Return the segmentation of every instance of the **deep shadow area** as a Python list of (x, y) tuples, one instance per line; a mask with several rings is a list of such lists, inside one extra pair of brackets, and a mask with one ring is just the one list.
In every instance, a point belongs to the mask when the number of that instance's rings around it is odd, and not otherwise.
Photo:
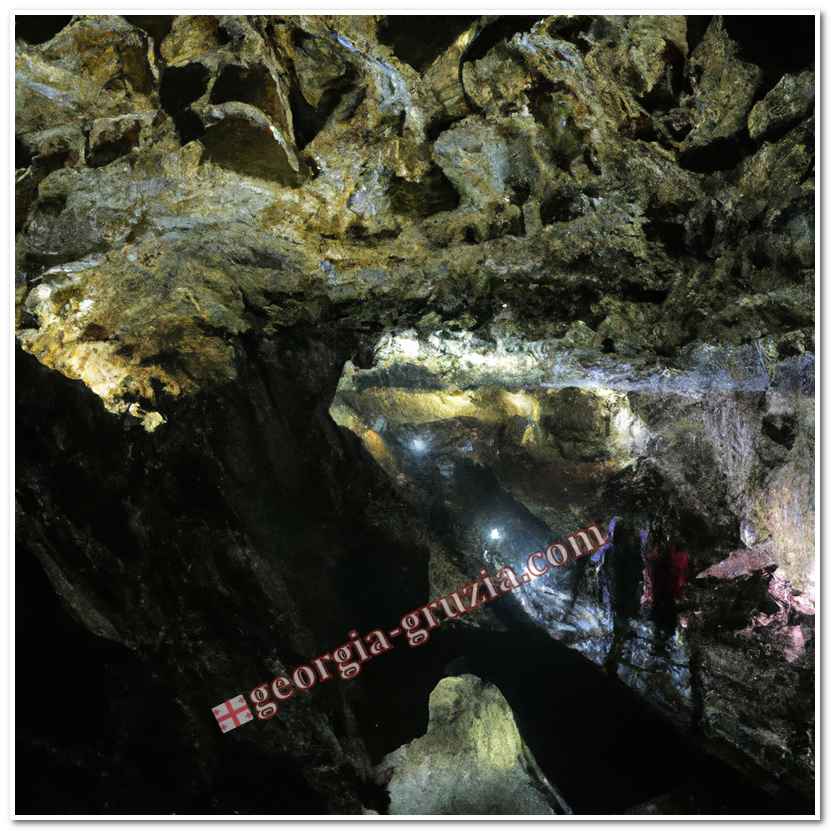
[(207, 69), (200, 63), (195, 62), (179, 67), (167, 67), (162, 76), (159, 95), (163, 109), (172, 117), (179, 133), (182, 145), (200, 137), (204, 132), (201, 122), (195, 114), (189, 109), (189, 105), (195, 101), (205, 92), (210, 75)]
[(799, 72), (814, 66), (814, 16), (807, 14), (789, 15), (727, 15), (724, 19), (725, 30), (739, 44), (740, 56), (745, 60), (755, 64), (763, 70), (763, 87), (761, 92), (765, 93), (776, 84), (783, 74)]
[(771, 796), (721, 761), (693, 747), (684, 736), (627, 687), (576, 652), (531, 626), (515, 626), (509, 632), (491, 632), (464, 626), (439, 628), (425, 646), (410, 649), (401, 641), (392, 652), (367, 665), (361, 678), (368, 701), (357, 711), (363, 734), (368, 737), (373, 760), (427, 732), (427, 698), (442, 676), (472, 673), (496, 685), (508, 700), (521, 733), (550, 782), (558, 788), (576, 814), (620, 814), (644, 802), (675, 792), (684, 793), (685, 809), (692, 813), (749, 814), (810, 813), (810, 808), (796, 796)]
[(35, 45), (47, 42), (70, 23), (72, 16), (47, 15), (16, 15), (14, 21), (15, 37), (19, 38), (30, 44)]
[[(196, 805), (181, 800), (190, 790), (188, 768), (175, 694), (123, 646), (92, 635), (66, 612), (26, 543), (21, 543), (16, 562), (16, 629), (17, 635), (15, 709), (17, 750), (16, 783), (16, 812), (21, 813), (113, 813), (179, 810)], [(54, 700), (45, 706), (29, 706), (35, 689), (56, 683)], [(103, 761), (113, 753), (119, 762), (113, 769)], [(165, 766), (157, 765), (159, 751), (167, 757)]]
[(127, 21), (148, 33), (153, 38), (155, 47), (157, 51), (161, 42), (171, 29), (175, 15), (125, 15), (124, 17)]
[(691, 54), (701, 41), (712, 19), (712, 15), (686, 15), (688, 53)]
[(379, 40), (391, 47), (398, 58), (412, 66), (417, 71), (422, 72), (464, 32), (477, 18), (473, 16), (458, 15), (450, 16), (424, 16), (395, 15), (386, 17), (379, 27)]
[(809, 809), (794, 799), (789, 803), (773, 798), (741, 777), (723, 763), (692, 748), (684, 737), (619, 680), (611, 678), (577, 653), (529, 627), (523, 631), (503, 633), (469, 632), (462, 636), (466, 659), (472, 672), (497, 685), (511, 705), (520, 730), (549, 779), (557, 785), (576, 813), (617, 813), (691, 781), (701, 784), (697, 813), (773, 813), (804, 812)]
[[(189, 437), (183, 457), (169, 447), (172, 467), (188, 471), (189, 494), (174, 496), (180, 516), (159, 506), (150, 509), (164, 528), (165, 543), (141, 549), (120, 500), (119, 482), (140, 480), (143, 464), (124, 452), (124, 429), (80, 383), (58, 376), (18, 349), (16, 356), (18, 395), (16, 439), (18, 521), (16, 535), (16, 708), (16, 813), (21, 814), (222, 814), (325, 813), (326, 805), (294, 760), (283, 761), (270, 742), (267, 729), (223, 736), (212, 722), (209, 708), (228, 692), (245, 687), (247, 680), (238, 666), (231, 677), (206, 681), (183, 667), (188, 658), (177, 652), (176, 634), (188, 625), (188, 616), (176, 610), (188, 603), (188, 589), (158, 562), (150, 566), (151, 550), (158, 551), (168, 563), (182, 559), (172, 554), (178, 528), (196, 516), (227, 522), (231, 517), (207, 481), (211, 473), (186, 459), (194, 438)], [(170, 602), (171, 628), (157, 630), (158, 646), (151, 655), (145, 644), (132, 647), (95, 635), (71, 613), (43, 569), (41, 558), (82, 556), (76, 572), (60, 591), (85, 593), (94, 577), (106, 569), (102, 548), (118, 553), (123, 567), (121, 578), (106, 580), (106, 615), (116, 620), (124, 601), (119, 595), (134, 581), (124, 573), (142, 561), (159, 577), (158, 586)], [(212, 601), (216, 629), (199, 648), (200, 654), (211, 650), (227, 628), (241, 649), (245, 646), (231, 608)], [(119, 472), (105, 486), (99, 468), (80, 450), (95, 443), (102, 459), (120, 459)], [(211, 552), (185, 531), (189, 548), (204, 564)], [(248, 613), (252, 613), (254, 589), (242, 588)], [(198, 696), (197, 720), (188, 712), (190, 695)], [(55, 564), (55, 575), (67, 574), (66, 564)], [(54, 440), (63, 441), (63, 453), (54, 454)], [(362, 797), (368, 806), (376, 796), (371, 790)], [(248, 625), (246, 638), (257, 637), (256, 627)], [(46, 483), (55, 483), (55, 492), (47, 493)], [(94, 528), (94, 536), (83, 536), (83, 530)], [(132, 619), (141, 619), (141, 611), (131, 611)], [(155, 494), (166, 490), (156, 482)], [(166, 526), (165, 513), (175, 524)]]
[(508, 40), (518, 33), (528, 31), (545, 16), (521, 15), (502, 15), (496, 20), (483, 27), (478, 33), (467, 49), (463, 58), (463, 62), (480, 60), (488, 51), (499, 43)]
[[(249, 690), (270, 671), (263, 661), (288, 627), (285, 620), (268, 630), (276, 615), (249, 567), (240, 566), (228, 534), (239, 535), (237, 516), (251, 517), (260, 533), (268, 535), (278, 498), (242, 485), (245, 501), (230, 507), (212, 481), (216, 471), (197, 450), (200, 438), (183, 433), (181, 445), (170, 430), (164, 450), (108, 413), (83, 384), (61, 377), (18, 349), (17, 356), (18, 407), (16, 429), (17, 490), (16, 611), (16, 809), (18, 813), (243, 814), (327, 813), (338, 810), (337, 793), (355, 794), (364, 806), (382, 807), (377, 793), (345, 763), (325, 782), (308, 773), (310, 752), (297, 761), (329, 707), (334, 728), (346, 732), (339, 706), (328, 703), (346, 688), (331, 686), (315, 696), (316, 715), (307, 717), (301, 737), (281, 719), (222, 735), (209, 708), (231, 695)], [(245, 403), (221, 421), (222, 447), (237, 459), (239, 446), (253, 446), (245, 435)], [(147, 606), (131, 600), (137, 593), (158, 597), (170, 626), (151, 624), (152, 637), (136, 636), (146, 618)], [(123, 501), (128, 480), (131, 493), (151, 516), (158, 538), (138, 532)], [(99, 621), (110, 620), (116, 634), (105, 639), (94, 634), (61, 597), (71, 597)], [(300, 527), (323, 525), (300, 517), (297, 504), (312, 508), (321, 483), (316, 478), (288, 509)], [(141, 485), (157, 455), (164, 455), (177, 475), (153, 480), (149, 493)], [(325, 615), (303, 614), (308, 620), (337, 617), (331, 597), (324, 596), (319, 581), (302, 599), (323, 604)], [(254, 458), (270, 471), (268, 448), (259, 443)], [(297, 663), (309, 654), (280, 648), (285, 661)], [(300, 550), (299, 556), (325, 574), (328, 565)], [(237, 590), (212, 594), (208, 582), (220, 587), (242, 580)], [(119, 459), (112, 479), (97, 465)], [(51, 698), (36, 703), (36, 690), (49, 686)], [(192, 581), (204, 568), (214, 576), (196, 586)], [(199, 642), (183, 634), (198, 620)], [(245, 378), (255, 386), (259, 363)], [(295, 707), (290, 718), (303, 718), (303, 704)], [(199, 667), (207, 659), (214, 666), (206, 675)], [(300, 491), (303, 477), (293, 472), (292, 481)], [(250, 647), (253, 661), (236, 659)], [(308, 426), (306, 399), (298, 405)], [(198, 525), (207, 529), (207, 541), (199, 540)], [(250, 459), (239, 473), (245, 476), (254, 466)], [(83, 449), (94, 445), (99, 453), (89, 457)], [(228, 475), (224, 492), (236, 490)], [(282, 471), (292, 463), (283, 453)], [(213, 561), (220, 549), (230, 556)]]
[[(219, 733), (209, 747), (201, 744), (177, 699), (176, 687), (165, 678), (163, 668), (142, 660), (124, 646), (93, 636), (67, 613), (25, 542), (18, 550), (16, 562), (16, 783), (15, 806), (17, 814), (196, 814), (271, 813), (277, 804), (284, 813), (319, 813), (322, 805), (296, 768), (275, 766), (274, 755), (249, 742), (223, 746)], [(55, 697), (36, 707), (34, 691), (48, 685)]]
[(433, 165), (419, 182), (409, 182), (397, 176), (393, 181), (390, 190), (391, 205), (396, 213), (408, 216), (425, 217), (444, 211), (453, 211), (461, 203), (459, 194), (438, 166)]

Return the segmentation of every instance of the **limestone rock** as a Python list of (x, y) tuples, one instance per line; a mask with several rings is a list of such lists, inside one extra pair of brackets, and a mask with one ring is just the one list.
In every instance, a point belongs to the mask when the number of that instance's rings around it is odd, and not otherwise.
[(497, 688), (472, 675), (443, 678), (430, 695), (430, 719), (427, 734), (387, 756), (376, 770), (376, 776), (388, 786), (391, 814), (469, 814), (473, 815), (524, 814), (568, 814), (571, 810), (543, 776), (518, 731), (509, 706)]

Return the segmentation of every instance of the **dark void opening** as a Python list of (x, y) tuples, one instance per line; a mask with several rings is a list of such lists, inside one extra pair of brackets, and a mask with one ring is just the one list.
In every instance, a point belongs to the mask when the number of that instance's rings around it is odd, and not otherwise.
[(797, 72), (813, 67), (815, 59), (814, 38), (815, 21), (813, 15), (765, 15), (731, 16), (724, 17), (724, 26), (730, 37), (738, 43), (741, 58), (759, 66), (763, 71), (763, 88), (759, 94), (764, 94), (777, 83), (783, 74)]
[(119, 138), (99, 145), (90, 153), (88, 164), (92, 167), (99, 167), (104, 166), (129, 153), (139, 142), (141, 130), (141, 124), (137, 122)]
[(15, 136), (15, 169), (25, 169), (31, 165), (33, 156), (23, 140), (19, 136)]
[(70, 23), (72, 16), (39, 15), (16, 15), (14, 23), (15, 27), (15, 36), (32, 45), (44, 43), (52, 38)]
[(684, 225), (674, 221), (658, 218), (658, 212), (650, 212), (650, 219), (643, 226), (644, 233), (648, 241), (662, 245), (668, 254), (675, 256), (680, 256), (686, 253), (685, 232)]
[(157, 47), (168, 33), (170, 32), (174, 18), (174, 15), (124, 15), (125, 19), (133, 25), (143, 30), (153, 38), (154, 42)]
[(695, 797), (692, 813), (771, 813), (800, 810), (799, 804), (775, 800), (720, 762), (692, 748), (678, 732), (619, 680), (611, 678), (576, 652), (552, 640), (546, 633), (530, 627), (505, 633), (462, 632), (459, 639), (469, 670), (499, 687), (510, 704), (521, 733), (550, 781), (555, 783), (576, 813), (620, 813), (652, 798), (680, 788), (691, 790)]
[(545, 225), (549, 225), (556, 222), (567, 222), (577, 218), (581, 215), (579, 208), (575, 205), (575, 201), (572, 195), (558, 193), (550, 196), (543, 200), (540, 206), (541, 222)]
[(732, 170), (747, 156), (752, 152), (754, 145), (750, 140), (746, 128), (737, 136), (728, 138), (718, 139), (706, 146), (689, 149), (682, 154), (679, 160), (680, 165), (685, 169), (701, 173)]
[(379, 27), (378, 36), (381, 42), (391, 47), (397, 57), (411, 66), (419, 72), (426, 70), (434, 60), (452, 44), (460, 34), (471, 26), (478, 17), (461, 15), (447, 16), (421, 15), (417, 16), (403, 15), (393, 15), (385, 18)]
[(166, 68), (162, 76), (160, 90), (160, 100), (163, 108), (173, 119), (179, 133), (181, 142), (185, 144), (200, 137), (205, 131), (198, 117), (189, 109), (189, 105), (201, 97), (205, 93), (210, 75), (207, 68), (199, 63), (191, 63), (184, 66)]
[(691, 54), (701, 41), (712, 19), (712, 15), (686, 15), (688, 54)]
[(664, 302), (669, 295), (670, 289), (652, 289), (648, 288), (628, 282), (624, 282), (621, 287), (621, 295), (626, 301), (660, 304)]
[(648, 112), (653, 112), (670, 109), (675, 103), (681, 90), (685, 60), (683, 53), (674, 43), (666, 42), (661, 56), (666, 68), (663, 76), (655, 85), (652, 90), (641, 97), (641, 103)]
[(210, 98), (212, 103), (221, 103), (235, 101), (252, 104), (276, 121), (279, 111), (279, 102), (277, 96), (276, 82), (266, 67), (262, 66), (247, 67), (236, 65), (229, 65), (224, 68), (213, 87)]
[(767, 414), (762, 421), (762, 432), (773, 441), (789, 450), (793, 447), (798, 427), (796, 416), (791, 415), (787, 415)]
[(443, 211), (451, 211), (458, 207), (461, 197), (439, 167), (433, 165), (419, 182), (410, 182), (396, 177), (393, 181), (390, 190), (390, 199), (394, 211), (402, 215), (424, 217)]
[(317, 136), (349, 92), (353, 92), (351, 106), (347, 100), (338, 117), (344, 120), (350, 117), (363, 98), (363, 91), (355, 88), (355, 74), (350, 70), (337, 79), (325, 90), (315, 107), (307, 102), (296, 83), (292, 85), (289, 97), (296, 146), (302, 150)]
[(497, 44), (513, 37), (517, 33), (529, 31), (538, 21), (542, 20), (545, 16), (513, 15), (504, 15), (494, 22), (487, 25), (480, 31), (464, 54), (463, 61), (475, 61), (480, 59)]

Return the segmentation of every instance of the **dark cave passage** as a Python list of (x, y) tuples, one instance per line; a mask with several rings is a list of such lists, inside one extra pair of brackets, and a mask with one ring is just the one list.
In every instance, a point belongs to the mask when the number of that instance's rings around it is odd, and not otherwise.
[(814, 37), (815, 22), (812, 16), (808, 15), (747, 17), (743, 15), (729, 15), (724, 18), (725, 29), (738, 44), (742, 58), (761, 67), (764, 74), (762, 91), (766, 92), (774, 86), (785, 73), (794, 73), (813, 66), (815, 58)]
[(508, 699), (524, 737), (550, 781), (556, 782), (576, 813), (618, 814), (645, 801), (684, 786), (696, 789), (696, 813), (743, 813), (805, 810), (796, 799), (787, 808), (741, 778), (726, 765), (696, 750), (670, 725), (617, 679), (612, 679), (580, 655), (532, 629), (502, 633), (467, 632), (462, 638), (464, 660), (475, 674), (497, 685)]
[[(702, 737), (698, 655), (683, 633), (689, 601), (681, 597), (697, 558), (717, 547), (719, 532), (711, 520), (678, 503), (674, 487), (643, 459), (633, 465), (625, 453), (643, 453), (648, 428), (636, 413), (671, 406), (659, 395), (648, 399), (568, 388), (552, 391), (487, 390), (443, 393), (417, 373), (418, 366), (386, 367), (366, 370), (341, 387), (331, 410), (335, 420), (361, 437), (365, 447), (407, 497), (420, 526), (443, 546), (444, 554), (460, 572), (459, 586), (483, 564), (509, 564), (519, 573), (526, 555), (578, 526), (572, 506), (579, 506), (579, 517), (618, 518), (611, 554), (598, 564), (585, 559), (489, 606), (487, 621), (479, 610), (464, 624), (444, 622), (424, 645), (413, 649), (403, 643), (364, 667), (356, 713), (373, 763), (428, 732), (428, 697), (444, 676), (470, 673), (498, 687), (511, 707), (519, 730), (546, 776), (577, 814), (621, 814), (647, 804), (660, 812), (697, 814), (806, 813), (807, 801), (793, 789), (730, 764), (723, 747)], [(339, 581), (349, 597), (361, 598), (360, 624), (365, 630), (393, 627), (403, 613), (440, 596), (421, 565), (414, 569), (423, 592), (400, 604), (384, 587), (402, 550), (375, 551), (362, 543)], [(736, 607), (736, 629), (751, 612), (755, 598)], [(439, 566), (431, 553), (430, 571)]]
[[(556, 784), (576, 814), (619, 814), (648, 800), (680, 792), (688, 813), (803, 813), (808, 809), (797, 796), (774, 798), (722, 762), (697, 750), (678, 731), (618, 680), (529, 624), (517, 625), (515, 615), (506, 610), (512, 630), (498, 633), (465, 626), (440, 627), (425, 645), (413, 649), (400, 642), (394, 650), (367, 664), (358, 682), (336, 681), (354, 704), (360, 731), (375, 764), (387, 753), (423, 734), (427, 727), (427, 698), (441, 677), (469, 672), (496, 685), (508, 700), (522, 734), (550, 782)], [(189, 739), (169, 683), (122, 647), (92, 637), (63, 611), (30, 552), (18, 557), (18, 631), (27, 637), (28, 650), (17, 655), (18, 701), (25, 701), (45, 664), (52, 676), (75, 679), (64, 687), (59, 709), (18, 710), (17, 727), (22, 749), (18, 764), (18, 810), (39, 812), (38, 791), (56, 779), (62, 783), (62, 810), (91, 811), (109, 802), (113, 812), (151, 813), (186, 810), (196, 812), (269, 812), (275, 798), (296, 813), (316, 812), (315, 796), (289, 768), (279, 771), (280, 794), (273, 789), (274, 761), (251, 746), (234, 750), (238, 760), (245, 758), (249, 772), (240, 777), (231, 765), (210, 772), (193, 767)], [(360, 570), (361, 580), (344, 588), (357, 591), (365, 613), (356, 626), (393, 625), (388, 613), (414, 599), (388, 593), (388, 573)], [(176, 753), (171, 775), (158, 776), (158, 747)], [(99, 768), (92, 756), (115, 753), (120, 761), (115, 769)], [(383, 797), (367, 784), (365, 801), (383, 811)], [(94, 724), (69, 715), (87, 712), (90, 700), (96, 702)], [(413, 581), (415, 603), (424, 597), (424, 580)], [(181, 793), (191, 793), (190, 803), (181, 802)], [(63, 746), (56, 756), (55, 736)]]
[[(449, 548), (476, 549), (484, 531), (494, 552), (512, 562), (546, 538), (549, 530), (518, 498), (538, 485), (536, 468), (510, 438), (526, 432), (525, 423), (487, 426), (470, 418), (386, 431), (387, 443), (412, 458), (402, 466), (429, 498), (409, 510), (395, 498), (388, 475), (372, 460), (365, 441), (318, 414), (330, 433), (299, 449), (297, 464), (312, 469), (335, 450), (340, 460), (326, 473), (329, 488), (321, 494), (319, 474), (293, 478), (287, 491), (277, 490), (273, 471), (294, 469), (285, 453), (272, 457), (244, 410), (225, 404), (213, 410), (224, 453), (246, 452), (245, 480), (232, 486), (226, 477), (221, 496), (193, 460), (190, 436), (167, 450), (179, 469), (192, 471), (186, 494), (171, 479), (167, 503), (148, 480), (157, 523), (174, 522), (174, 505), (199, 522), (229, 521), (233, 488), (245, 488), (246, 499), (235, 504), (236, 517), (264, 549), (273, 536), (281, 539), (280, 563), (301, 591), (296, 603), (321, 649), (336, 647), (351, 626), (362, 633), (395, 626), (403, 614), (433, 599), (431, 538)], [(547, 633), (516, 593), (488, 605), (489, 620), (439, 626), (425, 645), (411, 649), (404, 641), (366, 665), (357, 681), (337, 680), (286, 706), (277, 720), (248, 729), (267, 738), (287, 729), (307, 707), (327, 712), (343, 741), (359, 739), (373, 764), (427, 731), (429, 696), (443, 676), (469, 673), (497, 686), (507, 700), (523, 738), (545, 774), (577, 814), (619, 814), (651, 800), (663, 799), (664, 813), (682, 805), (687, 813), (805, 813), (805, 801), (782, 788), (773, 796), (713, 756), (615, 676)], [(79, 812), (113, 799), (119, 811), (164, 813), (169, 811), (269, 813), (276, 799), (285, 811), (315, 813), (318, 796), (287, 759), (258, 744), (228, 745), (211, 724), (204, 725), (215, 749), (210, 765), (192, 766), (196, 732), (175, 701), (178, 671), (165, 666), (165, 651), (146, 657), (92, 635), (67, 614), (36, 562), (38, 539), (22, 544), (18, 556), (19, 630), (30, 649), (18, 655), (18, 680), (29, 685), (44, 661), (61, 677), (76, 677), (58, 715), (18, 714), (18, 730), (22, 742), (19, 802), (33, 812), (44, 776), (78, 784), (59, 799)], [(60, 497), (63, 511), (82, 527), (101, 509), (109, 521), (98, 523), (97, 540), (136, 564), (168, 542), (143, 549), (139, 536), (123, 533), (132, 521), (118, 510), (120, 492), (99, 489), (90, 470), (80, 477), (73, 467), (80, 457), (70, 444), (64, 467), (49, 463), (52, 433), (29, 427), (22, 432), (21, 456), (48, 467), (52, 476), (75, 485)], [(19, 374), (28, 379), (32, 408), (77, 413), (71, 439), (81, 447), (89, 430), (106, 446), (117, 438), (117, 427), (81, 386), (64, 379), (50, 397), (39, 394), (50, 373), (20, 354)], [(570, 453), (593, 457), (597, 451), (569, 419), (576, 408), (598, 404), (567, 389), (556, 394), (543, 409), (540, 424)], [(253, 352), (242, 376), (253, 401), (260, 400), (260, 385), (280, 385), (280, 370)], [(256, 635), (252, 629), (238, 628), (234, 611), (214, 602), (205, 619), (234, 644)], [(590, 571), (587, 559), (548, 582), (548, 587), (577, 592)], [(624, 618), (638, 615), (638, 569), (622, 581), (634, 594), (611, 602)], [(351, 785), (367, 807), (385, 811), (384, 791), (366, 778)], [(61, 716), (103, 696), (95, 724), (82, 726)], [(243, 597), (254, 597), (258, 588), (252, 574), (238, 575), (229, 563), (221, 567)], [(179, 761), (175, 780), (159, 779), (154, 764), (162, 747)], [(318, 653), (284, 643), (281, 654), (289, 670)], [(272, 636), (263, 631), (250, 683), (258, 681)], [(257, 774), (243, 777), (222, 762), (229, 748)], [(189, 583), (172, 570), (164, 579), (174, 603)], [(38, 512), (28, 488), (22, 488), (21, 507), (32, 516)], [(251, 685), (236, 669), (219, 688)], [(591, 489), (569, 482), (570, 499), (589, 498)], [(87, 760), (91, 751), (111, 760), (103, 770)], [(281, 789), (267, 787), (268, 772), (280, 771)], [(556, 503), (561, 480), (555, 479), (545, 498)], [(305, 400), (290, 417), (307, 424)], [(524, 408), (529, 402), (510, 392), (503, 399)], [(478, 445), (480, 463), (467, 460), (469, 444)], [(125, 718), (143, 729), (125, 732), (120, 726)], [(143, 477), (139, 455), (133, 475)], [(327, 368), (335, 382), (338, 361)], [(133, 452), (149, 452), (141, 441)], [(216, 703), (219, 692), (200, 704)], [(448, 463), (460, 447), (463, 457)]]
[[(374, 764), (399, 747), (427, 732), (429, 696), (442, 677), (470, 673), (497, 686), (509, 702), (521, 734), (550, 782), (554, 783), (576, 814), (621, 814), (645, 802), (661, 799), (664, 812), (697, 814), (804, 813), (809, 807), (800, 795), (777, 787), (774, 795), (765, 790), (766, 782), (755, 783), (722, 760), (704, 750), (671, 721), (614, 675), (614, 667), (606, 670), (552, 637), (530, 620), (515, 596), (504, 597), (489, 606), (507, 632), (474, 624), (479, 612), (471, 614), (471, 625), (442, 623), (423, 646), (410, 647), (400, 640), (391, 651), (366, 663), (352, 698), (361, 733)], [(337, 580), (354, 605), (355, 623), (360, 632), (393, 627), (405, 612), (430, 600), (426, 558), (401, 562), (407, 551), (369, 535), (355, 539), (354, 557), (346, 562)], [(506, 500), (489, 471), (479, 471), (472, 481), (473, 469), (462, 465), (465, 511), (474, 527), (482, 524), (475, 508), (488, 512), (488, 502)], [(451, 521), (435, 504), (424, 521), (436, 532), (446, 531)], [(637, 597), (611, 598), (612, 604), (629, 603), (624, 611), (631, 615), (641, 599), (640, 571), (633, 575)], [(404, 564), (409, 571), (405, 592), (392, 594), (389, 589)], [(561, 576), (573, 586), (581, 581), (586, 559)], [(612, 558), (612, 595), (621, 582)], [(514, 530), (531, 544), (521, 520)], [(619, 562), (625, 553), (619, 545)]]
[(808, 807), (797, 794), (771, 795), (722, 761), (696, 748), (670, 723), (623, 684), (574, 651), (529, 625), (498, 633), (458, 625), (455, 629), (440, 628), (424, 646), (411, 649), (402, 644), (366, 667), (361, 677), (366, 699), (357, 710), (362, 732), (376, 763), (389, 752), (423, 734), (427, 728), (427, 698), (442, 676), (471, 673), (497, 686), (509, 702), (522, 735), (549, 781), (555, 784), (576, 814), (621, 814), (645, 802), (668, 795), (689, 814), (804, 813)]

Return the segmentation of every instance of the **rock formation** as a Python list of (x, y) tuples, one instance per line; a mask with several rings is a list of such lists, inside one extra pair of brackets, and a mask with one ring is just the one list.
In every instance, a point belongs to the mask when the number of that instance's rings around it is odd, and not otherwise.
[(428, 733), (388, 755), (378, 768), (376, 775), (390, 791), (389, 814), (558, 814), (571, 813), (563, 799), (548, 782), (519, 734), (509, 705), (497, 688), (471, 675), (444, 678), (431, 693)]

